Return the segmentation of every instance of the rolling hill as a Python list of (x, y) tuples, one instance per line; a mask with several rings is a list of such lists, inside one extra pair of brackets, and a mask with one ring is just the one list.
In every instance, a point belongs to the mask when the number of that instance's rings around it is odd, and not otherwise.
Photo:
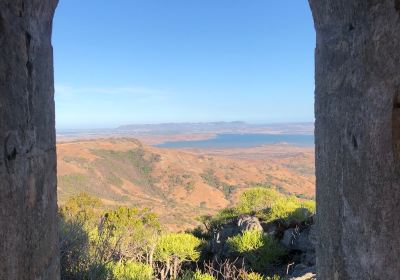
[(234, 203), (240, 193), (247, 188), (259, 185), (272, 186), (283, 192), (294, 193), (301, 197), (313, 197), (314, 191), (313, 149), (284, 146), (270, 146), (246, 149), (212, 150), (179, 150), (160, 148), (144, 145), (138, 140), (130, 138), (79, 140), (57, 143), (58, 163), (58, 194), (59, 204), (63, 204), (71, 195), (81, 192), (85, 192), (100, 197), (109, 208), (118, 205), (132, 205), (150, 208), (159, 215), (162, 222), (171, 229), (184, 229), (196, 225), (195, 217), (204, 214), (211, 214)]

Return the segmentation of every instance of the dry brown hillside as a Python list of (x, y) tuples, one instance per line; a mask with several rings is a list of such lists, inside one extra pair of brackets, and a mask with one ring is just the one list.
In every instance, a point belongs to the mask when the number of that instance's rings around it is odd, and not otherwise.
[(163, 222), (172, 229), (182, 229), (196, 225), (195, 217), (208, 213), (213, 213), (232, 204), (243, 189), (259, 185), (268, 185), (273, 186), (284, 192), (293, 192), (299, 195), (314, 196), (313, 158), (311, 149), (279, 146), (272, 146), (249, 149), (215, 151), (189, 150), (185, 151), (159, 148), (144, 145), (136, 139), (96, 139), (94, 140), (80, 140), (57, 144), (58, 162), (58, 197), (61, 204), (71, 195), (80, 192), (87, 192), (101, 198), (106, 205), (112, 206), (124, 204), (150, 207), (158, 214)]

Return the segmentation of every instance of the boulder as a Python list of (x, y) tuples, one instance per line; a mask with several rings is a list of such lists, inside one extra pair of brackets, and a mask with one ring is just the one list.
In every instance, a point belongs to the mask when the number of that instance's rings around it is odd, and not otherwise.
[(316, 279), (316, 274), (314, 273), (305, 273), (307, 274), (298, 277), (294, 277), (288, 278), (291, 280), (316, 280), (317, 278)]
[(248, 230), (252, 230), (263, 231), (263, 229), (258, 218), (253, 216), (247, 215), (243, 215), (236, 219), (234, 219), (229, 223), (223, 225), (214, 233), (213, 238), (211, 242), (211, 251), (216, 257), (229, 256), (232, 254), (229, 252), (229, 248), (226, 242), (229, 237), (232, 237), (242, 233)]
[(313, 251), (315, 250), (314, 247), (313, 243), (311, 241), (310, 234), (311, 230), (312, 229), (308, 228), (301, 230), (298, 228), (290, 228), (286, 230), (285, 229), (281, 243), (281, 244), (289, 250), (293, 250), (305, 252), (312, 250)]
[(307, 266), (303, 264), (297, 264), (293, 269), (292, 274), (291, 272), (291, 277), (297, 279), (296, 277), (303, 277), (303, 276), (308, 274), (311, 273), (311, 274), (315, 274), (316, 271), (316, 267), (314, 266)]
[(244, 215), (240, 217), (237, 222), (237, 225), (241, 233), (242, 232), (243, 233), (245, 231), (252, 230), (263, 231), (263, 229), (258, 218), (254, 216), (246, 215)]

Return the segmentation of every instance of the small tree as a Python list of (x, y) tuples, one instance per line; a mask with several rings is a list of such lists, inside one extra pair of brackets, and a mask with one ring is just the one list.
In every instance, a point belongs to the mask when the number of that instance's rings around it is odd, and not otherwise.
[(278, 199), (283, 198), (281, 194), (275, 190), (270, 188), (256, 188), (245, 191), (241, 195), (237, 207), (238, 212), (243, 213), (254, 213), (270, 208)]
[(143, 209), (123, 207), (119, 207), (117, 210), (111, 211), (106, 213), (97, 231), (93, 232), (92, 239), (98, 244), (96, 253), (98, 257), (104, 261), (126, 259), (145, 262), (151, 265), (157, 238), (161, 231), (161, 226), (156, 215), (147, 209)]
[(197, 248), (201, 245), (201, 240), (192, 235), (187, 233), (170, 233), (160, 237), (157, 243), (155, 254), (155, 258), (161, 265), (159, 273), (162, 280), (164, 280), (169, 275), (171, 279), (176, 279), (179, 272), (181, 268), (182, 263), (186, 262), (195, 261), (199, 259), (200, 254)]

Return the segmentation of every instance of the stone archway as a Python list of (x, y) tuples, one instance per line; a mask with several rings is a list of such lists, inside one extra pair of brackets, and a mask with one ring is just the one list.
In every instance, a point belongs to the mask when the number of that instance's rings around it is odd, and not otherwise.
[(57, 228), (56, 167), (53, 73), (51, 38), (52, 20), (57, 0), (0, 0), (0, 279), (18, 280), (29, 279), (59, 279), (58, 239)]
[[(400, 55), (400, 22), (399, 18), (400, 0), (310, 0), (317, 32), (316, 63), (316, 156), (318, 231), (317, 262), (319, 279), (397, 279), (400, 271), (400, 220), (398, 216), (400, 209), (400, 119), (399, 115)], [(0, 144), (1, 148), (0, 157), (0, 279), (18, 280), (29, 279), (59, 279), (59, 265), (56, 208), (56, 170), (53, 71), (51, 40), (52, 17), (58, 0), (0, 0)]]
[(399, 118), (400, 66), (400, 0), (310, 0), (317, 34), (316, 59), (316, 89), (315, 93), (316, 137), (317, 217), (319, 241), (317, 248), (317, 266), (319, 279), (399, 279), (400, 263), (398, 259), (400, 255), (400, 160), (399, 154), (400, 128)]

